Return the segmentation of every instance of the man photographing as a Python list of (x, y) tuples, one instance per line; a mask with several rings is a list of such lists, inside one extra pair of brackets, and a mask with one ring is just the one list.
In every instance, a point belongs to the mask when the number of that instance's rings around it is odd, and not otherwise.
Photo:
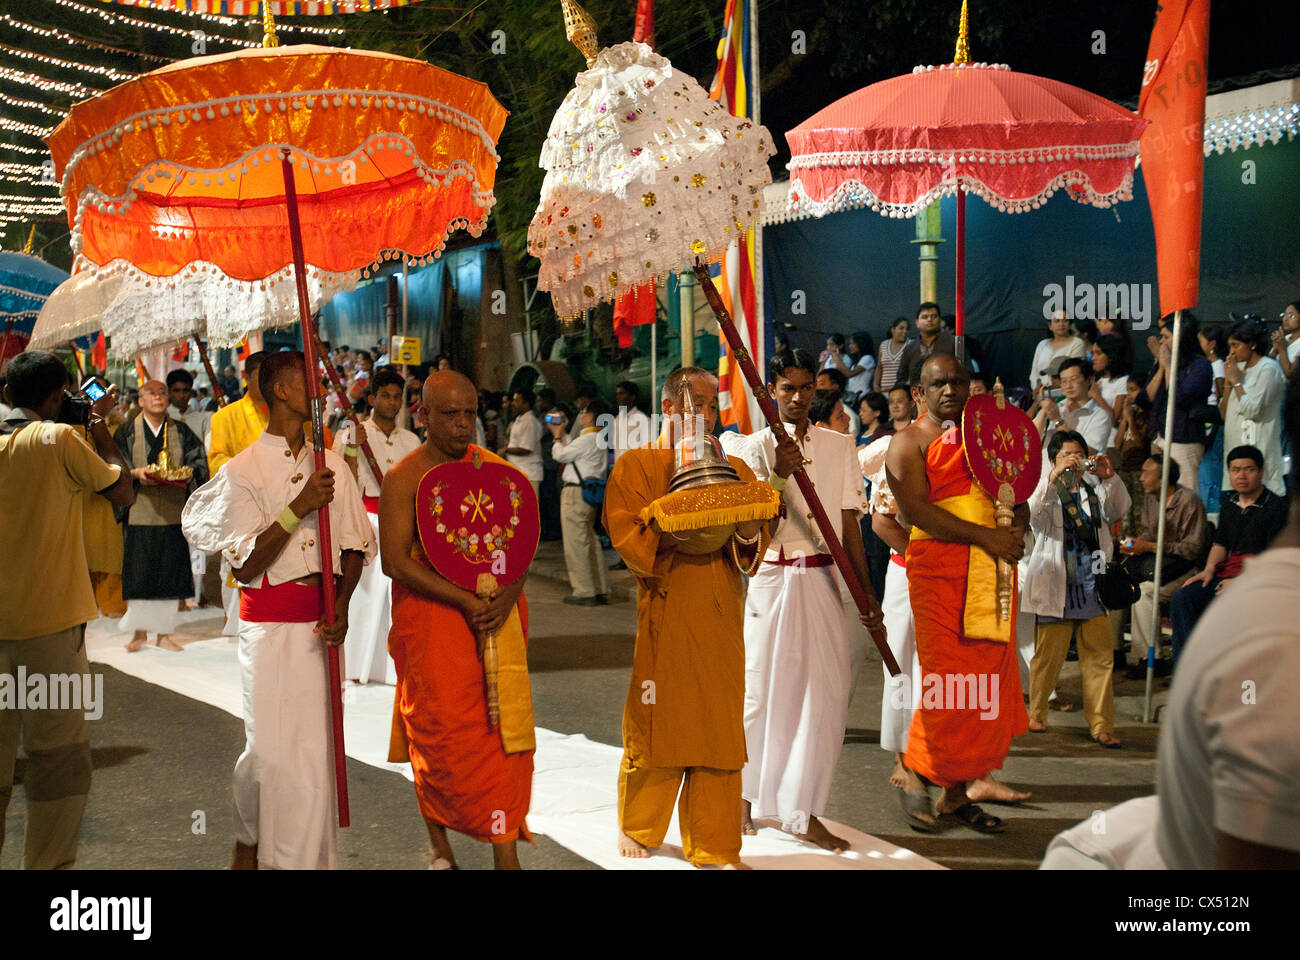
[[(95, 491), (116, 506), (130, 507), (136, 498), (131, 478), (102, 417), (114, 403), (111, 390), (92, 405), (85, 397), (66, 392), (67, 372), (60, 359), (45, 351), (28, 351), (12, 359), (6, 369), (5, 402), (13, 408), (7, 419), (14, 432), (0, 437), (0, 507), (7, 521), (0, 528), (0, 555), (22, 565), (0, 581), (0, 675), (90, 674), (83, 638), (85, 623), (99, 615), (86, 561), (83, 528), (83, 494)], [(0, 711), (0, 846), (3, 842), (4, 814), (9, 802), (20, 733), (29, 753), (26, 761), (27, 829), (24, 862), (27, 869), (71, 868), (91, 780), (89, 725), (83, 710), (4, 710)], [(94, 450), (80, 436), (70, 417), (83, 418)]]

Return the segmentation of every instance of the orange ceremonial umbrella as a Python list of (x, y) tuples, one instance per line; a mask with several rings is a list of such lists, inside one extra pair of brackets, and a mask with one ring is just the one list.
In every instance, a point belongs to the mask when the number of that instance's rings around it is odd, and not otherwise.
[[(310, 315), (339, 285), (387, 259), (421, 262), (441, 254), (447, 234), (461, 227), (478, 236), (494, 201), (496, 143), (507, 114), (485, 85), (413, 59), (380, 53), (304, 45), (255, 49), (182, 61), (133, 79), (75, 107), (48, 140), (71, 227), (76, 272), (103, 279), (120, 303), (140, 305), (114, 318), (116, 335), (157, 342), (195, 334), (201, 322), (213, 343), (232, 344), (251, 331), (301, 320), (317, 450), (316, 469), (324, 467), (320, 387)], [(329, 659), (341, 826), (348, 823), (337, 649), (330, 648)], [(322, 570), (332, 565), (328, 513), (320, 514)], [(334, 579), (323, 577), (325, 620), (334, 621)]]

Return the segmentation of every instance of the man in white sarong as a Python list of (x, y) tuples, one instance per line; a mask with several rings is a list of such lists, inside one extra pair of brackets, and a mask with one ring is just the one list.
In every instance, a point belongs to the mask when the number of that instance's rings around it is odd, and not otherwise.
[[(337, 867), (336, 807), (326, 645), (341, 645), (347, 633), (349, 603), (365, 564), (376, 555), (375, 538), (349, 467), (331, 451), (325, 451), (326, 469), (313, 471), (313, 447), (302, 437), (309, 410), (301, 352), (287, 351), (268, 355), (258, 373), (262, 395), (270, 403), (267, 429), (191, 497), (181, 518), (184, 535), (196, 548), (222, 552), (240, 583), (239, 650), (247, 744), (234, 770), (236, 846), (232, 868), (316, 869)], [(318, 509), (328, 505), (337, 589), (336, 623), (323, 627)]]
[[(361, 434), (355, 435), (355, 427), (349, 423), (338, 430), (333, 447), (335, 453), (343, 457), (357, 482), (375, 539), (378, 544), (378, 507), (382, 478), (401, 459), (420, 446), (421, 441), (412, 431), (397, 426), (396, 419), (402, 403), (404, 380), (395, 369), (385, 368), (375, 370), (369, 381), (371, 416), (361, 424)], [(387, 647), (391, 616), (391, 581), (378, 562), (366, 565), (354, 597), (350, 628), (345, 643), (343, 677), (347, 680), (396, 684), (396, 669)], [(359, 448), (363, 438), (367, 440), (380, 470), (378, 478)]]
[[(782, 489), (784, 516), (778, 519), (761, 568), (750, 581), (745, 612), (746, 683), (744, 720), (748, 761), (743, 771), (744, 833), (754, 834), (753, 818), (772, 818), (800, 839), (839, 853), (849, 847), (820, 823), (843, 741), (852, 680), (850, 648), (833, 562), (797, 485), (775, 470), (777, 439), (770, 426), (753, 437), (760, 464), (755, 475)], [(775, 355), (769, 368), (769, 390), (778, 407), (786, 434), (781, 443), (797, 443), (817, 492), (830, 517), (839, 522), (841, 540), (861, 582), (869, 583), (858, 519), (866, 505), (852, 437), (811, 425), (808, 414), (815, 390), (816, 360), (803, 350)]]

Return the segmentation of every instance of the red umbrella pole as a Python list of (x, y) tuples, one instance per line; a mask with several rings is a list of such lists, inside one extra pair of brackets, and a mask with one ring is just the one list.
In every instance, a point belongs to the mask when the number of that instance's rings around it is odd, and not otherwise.
[[(282, 156), (282, 171), (286, 192), (286, 203), (301, 321), (306, 385), (310, 401), (314, 444), (314, 466), (317, 471), (325, 467), (324, 446), (323, 401), (312, 328), (312, 320), (306, 282), (305, 265), (293, 166), (286, 151)], [(344, 739), (340, 665), (337, 647), (328, 646), (329, 695), (338, 801), (339, 827), (346, 827), (350, 824)], [(318, 538), (321, 554), (321, 573), (325, 625), (332, 625), (336, 619), (336, 598), (332, 558), (333, 554), (328, 509), (321, 509), (318, 514)]]
[[(352, 423), (359, 426), (359, 419), (348, 397), (345, 389), (335, 367), (326, 353), (318, 331), (313, 323), (311, 333), (315, 347), (321, 357), (341, 408)], [(383, 474), (367, 438), (362, 440), (360, 444), (361, 451), (368, 463), (377, 482), (382, 486)]]
[[(713, 310), (733, 355), (740, 367), (768, 423), (774, 431), (783, 430), (777, 409), (765, 390), (761, 379), (709, 274), (707, 266), (697, 260), (694, 272), (710, 306)], [(880, 608), (869, 586), (860, 582), (837, 533), (837, 529), (831, 522), (815, 490), (812, 480), (802, 468), (793, 475), (835, 562), (847, 585), (860, 613), (864, 616)], [(871, 635), (891, 676), (897, 676), (901, 671), (886, 641), (885, 630), (877, 628)]]
[(196, 338), (197, 345), (202, 363), (209, 378), (214, 399), (218, 402), (219, 407), (225, 407), (227, 400), (220, 386), (211, 363), (203, 340)]
[(965, 335), (965, 303), (964, 299), (965, 283), (965, 198), (965, 192), (959, 182), (957, 189), (956, 200), (956, 270), (955, 293), (955, 342), (957, 358), (962, 364), (966, 364)]

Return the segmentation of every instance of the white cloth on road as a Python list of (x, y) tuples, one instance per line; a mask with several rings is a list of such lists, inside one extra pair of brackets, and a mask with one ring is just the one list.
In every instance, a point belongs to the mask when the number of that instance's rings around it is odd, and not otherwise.
[(127, 612), (119, 622), (118, 629), (123, 632), (145, 631), (156, 634), (169, 634), (175, 631), (179, 617), (178, 603), (176, 599), (149, 600), (145, 599), (132, 599), (127, 602)]

